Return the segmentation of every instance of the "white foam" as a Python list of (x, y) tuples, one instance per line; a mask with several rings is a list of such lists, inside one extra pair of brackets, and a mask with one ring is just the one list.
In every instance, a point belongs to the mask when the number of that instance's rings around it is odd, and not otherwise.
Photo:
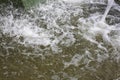
[[(19, 43), (30, 45), (37, 45), (50, 46), (52, 50), (56, 52), (60, 51), (61, 53), (62, 49), (60, 46), (68, 47), (73, 45), (76, 41), (74, 34), (81, 35), (86, 39), (93, 43), (97, 44), (99, 48), (103, 49), (106, 51), (108, 50), (98, 42), (95, 37), (98, 35), (101, 35), (105, 43), (109, 43), (119, 48), (120, 44), (119, 45), (120, 41), (119, 33), (115, 34), (117, 35), (109, 36), (109, 35), (113, 29), (114, 30), (115, 25), (109, 25), (101, 20), (102, 13), (101, 15), (99, 12), (91, 15), (87, 18), (81, 17), (80, 16), (78, 20), (75, 21), (78, 23), (77, 26), (78, 27), (71, 25), (71, 13), (73, 16), (82, 15), (84, 11), (80, 6), (70, 5), (68, 2), (67, 4), (63, 2), (51, 2), (50, 4), (42, 5), (33, 10), (29, 11), (32, 16), (34, 16), (34, 18), (26, 14), (19, 19), (15, 19), (12, 14), (7, 16), (1, 16), (0, 22), (4, 24), (1, 25), (1, 27), (4, 33), (8, 33), (12, 36), (16, 36), (16, 38), (20, 38), (22, 36), (24, 39), (24, 41)], [(70, 2), (74, 2), (75, 3), (83, 1), (84, 0), (80, 0), (74, 1), (75, 0), (70, 0)], [(73, 31), (77, 28), (77, 32)], [(66, 1), (68, 0), (63, 0)], [(44, 24), (46, 25), (41, 25)]]

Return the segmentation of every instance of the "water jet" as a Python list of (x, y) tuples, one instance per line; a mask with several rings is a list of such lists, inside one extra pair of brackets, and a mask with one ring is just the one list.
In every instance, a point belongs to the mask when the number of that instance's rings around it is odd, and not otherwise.
[(113, 5), (114, 1), (115, 0), (108, 0), (108, 4), (104, 14), (102, 18), (103, 23), (104, 22), (106, 17), (110, 10)]

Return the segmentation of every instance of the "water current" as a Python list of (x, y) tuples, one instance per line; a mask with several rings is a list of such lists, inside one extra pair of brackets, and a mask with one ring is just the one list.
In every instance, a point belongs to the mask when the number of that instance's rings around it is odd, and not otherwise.
[(49, 0), (42, 4), (37, 5), (39, 6), (34, 7), (27, 11), (20, 9), (15, 8), (11, 5), (7, 6), (3, 4), (0, 5), (0, 80), (120, 80), (120, 6), (112, 0), (60, 0), (62, 1), (54, 0)]

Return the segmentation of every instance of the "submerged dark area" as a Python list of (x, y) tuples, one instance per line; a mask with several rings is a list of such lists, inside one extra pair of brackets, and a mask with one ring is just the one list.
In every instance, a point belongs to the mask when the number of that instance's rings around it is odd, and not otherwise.
[(22, 1), (23, 0), (0, 0), (0, 5), (3, 4), (8, 5), (12, 5), (17, 8), (21, 8), (19, 7), (23, 8), (24, 7)]

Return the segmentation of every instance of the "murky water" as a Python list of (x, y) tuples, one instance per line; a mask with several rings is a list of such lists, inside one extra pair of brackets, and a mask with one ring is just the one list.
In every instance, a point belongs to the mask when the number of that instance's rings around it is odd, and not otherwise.
[[(5, 5), (1, 5), (0, 8), (1, 12), (0, 13), (0, 80), (119, 80), (120, 78), (120, 13), (120, 6), (113, 2), (109, 8), (108, 1), (106, 0), (78, 0), (74, 1), (74, 0), (67, 1), (67, 0), (60, 1), (56, 1), (52, 0), (54, 1), (49, 1), (44, 4), (40, 4), (40, 5), (26, 12), (23, 10), (15, 9), (11, 6), (3, 7)], [(103, 16), (104, 14), (104, 19), (102, 22)]]

